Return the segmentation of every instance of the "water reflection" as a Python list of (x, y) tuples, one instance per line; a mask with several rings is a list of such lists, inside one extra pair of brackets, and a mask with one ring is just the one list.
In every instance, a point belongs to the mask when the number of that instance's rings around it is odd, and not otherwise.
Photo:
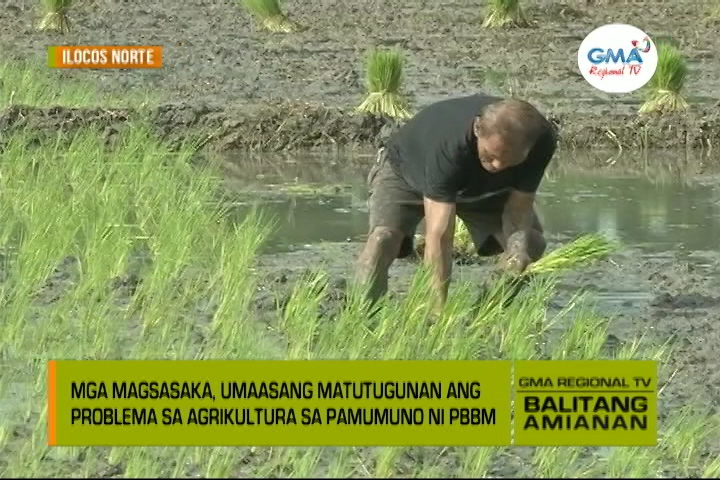
[[(716, 180), (707, 174), (708, 163), (684, 157), (685, 152), (656, 152), (646, 156), (652, 159), (652, 165), (619, 160), (604, 172), (585, 168), (584, 163), (597, 165), (605, 154), (599, 153), (584, 156), (574, 151), (572, 166), (568, 166), (567, 157), (559, 155), (557, 165), (548, 175), (539, 195), (539, 212), (549, 233), (564, 236), (575, 236), (582, 233), (599, 231), (627, 245), (654, 252), (673, 250), (719, 250), (717, 239), (720, 233), (720, 189)], [(335, 242), (361, 238), (367, 233), (366, 189), (364, 183), (372, 153), (350, 157), (335, 156), (265, 157), (242, 162), (242, 175), (228, 174), (228, 187), (249, 203), (258, 200), (258, 192), (283, 191), (283, 185), (304, 185), (320, 187), (343, 186), (339, 193), (315, 196), (292, 194), (276, 195), (273, 202), (262, 201), (277, 223), (276, 233), (271, 240), (271, 246), (294, 248), (323, 241)], [(239, 206), (236, 214), (241, 215), (248, 209)]]

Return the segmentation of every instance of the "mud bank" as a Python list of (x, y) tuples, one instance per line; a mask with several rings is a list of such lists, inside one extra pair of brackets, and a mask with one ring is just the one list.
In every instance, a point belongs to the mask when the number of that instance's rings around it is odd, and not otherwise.
[[(392, 120), (359, 114), (352, 109), (305, 103), (282, 102), (273, 104), (234, 106), (225, 108), (213, 107), (206, 104), (166, 104), (144, 112), (125, 109), (81, 108), (12, 106), (0, 112), (0, 142), (5, 141), (12, 133), (27, 130), (32, 138), (55, 137), (62, 131), (69, 139), (80, 128), (89, 126), (100, 129), (110, 139), (130, 123), (147, 120), (158, 136), (174, 145), (195, 139), (214, 151), (226, 152), (242, 150), (271, 151), (310, 149), (330, 147), (378, 147), (395, 124)], [(720, 145), (720, 110), (709, 110), (704, 112), (659, 116), (639, 117), (632, 114), (594, 117), (586, 114), (552, 113), (548, 114), (558, 131), (561, 148), (570, 149), (602, 148), (607, 149), (674, 148), (678, 147), (709, 150)]]

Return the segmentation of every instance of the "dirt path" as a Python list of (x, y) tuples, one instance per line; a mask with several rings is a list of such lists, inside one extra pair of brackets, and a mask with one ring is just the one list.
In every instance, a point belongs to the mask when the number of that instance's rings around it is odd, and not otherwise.
[[(153, 113), (153, 121), (161, 133), (183, 134), (187, 128), (199, 128), (217, 133), (214, 142), (223, 149), (248, 147), (273, 150), (336, 144), (371, 143), (379, 133), (378, 122), (351, 115), (363, 96), (362, 60), (365, 49), (376, 44), (399, 44), (407, 51), (406, 91), (417, 108), (447, 96), (482, 91), (498, 94), (516, 92), (541, 106), (559, 124), (563, 144), (570, 147), (703, 146), (720, 143), (720, 109), (716, 108), (720, 89), (717, 25), (703, 23), (707, 2), (601, 2), (591, 5), (579, 1), (530, 3), (529, 14), (537, 23), (531, 28), (491, 32), (480, 28), (481, 3), (468, 0), (433, 2), (417, 0), (363, 1), (350, 4), (334, 0), (312, 2), (286, 1), (285, 10), (309, 30), (291, 35), (275, 35), (257, 30), (255, 22), (233, 1), (188, 0), (180, 9), (176, 1), (160, 0), (141, 5), (103, 0), (80, 1), (71, 13), (76, 31), (63, 37), (35, 32), (36, 0), (1, 0), (0, 5), (0, 48), (8, 58), (43, 60), (48, 44), (159, 44), (165, 46), (165, 67), (160, 71), (73, 71), (51, 72), (61, 78), (91, 79), (104, 92), (129, 92), (150, 87), (168, 103)], [(577, 72), (576, 49), (585, 33), (607, 22), (629, 22), (644, 29), (657, 40), (669, 35), (679, 42), (691, 69), (686, 88), (694, 110), (678, 118), (638, 120), (635, 115), (640, 94), (612, 97), (590, 88)], [(52, 131), (70, 117), (99, 120), (94, 112), (30, 112), (27, 121)], [(0, 118), (3, 127), (12, 122), (13, 112), (4, 112)], [(113, 112), (113, 122), (120, 122), (125, 112)]]

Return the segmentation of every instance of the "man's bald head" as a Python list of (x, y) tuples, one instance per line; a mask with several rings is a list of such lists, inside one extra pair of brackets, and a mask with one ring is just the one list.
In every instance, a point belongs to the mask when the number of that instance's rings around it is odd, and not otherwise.
[(547, 119), (532, 105), (526, 101), (515, 99), (506, 99), (488, 106), (475, 120), (474, 131), (478, 141), (478, 151), (483, 167), (492, 172), (499, 171), (522, 163), (540, 136), (549, 126)]

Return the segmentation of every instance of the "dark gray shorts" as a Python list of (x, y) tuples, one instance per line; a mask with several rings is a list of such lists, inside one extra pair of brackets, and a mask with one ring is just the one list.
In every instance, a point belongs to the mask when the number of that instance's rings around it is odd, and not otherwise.
[[(368, 201), (370, 234), (376, 227), (385, 227), (401, 231), (405, 237), (398, 258), (404, 258), (413, 253), (415, 234), (424, 217), (423, 196), (394, 171), (384, 149), (380, 149), (375, 162), (370, 170), (367, 180), (370, 195)], [(497, 255), (503, 252), (503, 247), (497, 237), (502, 237), (502, 214), (505, 198), (499, 196), (490, 201), (457, 204), (457, 215), (467, 227), (479, 255), (484, 257)], [(542, 232), (542, 227), (535, 214), (535, 228)]]

